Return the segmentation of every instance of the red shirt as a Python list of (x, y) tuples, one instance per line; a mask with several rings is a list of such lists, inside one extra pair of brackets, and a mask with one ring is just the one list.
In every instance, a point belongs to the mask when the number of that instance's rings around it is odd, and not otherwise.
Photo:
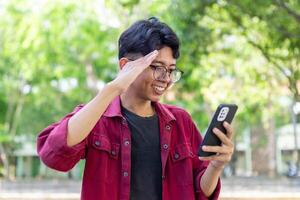
[[(69, 171), (81, 159), (86, 159), (82, 185), (81, 200), (129, 200), (130, 196), (131, 146), (131, 135), (126, 119), (122, 116), (121, 109), (120, 98), (116, 97), (110, 104), (87, 138), (78, 144), (72, 147), (68, 147), (66, 143), (67, 129), (68, 121), (72, 115), (82, 108), (82, 105), (77, 106), (74, 111), (66, 116), (60, 121), (49, 126), (40, 133), (37, 139), (37, 151), (42, 161), (51, 168), (61, 171)], [(210, 199), (217, 200), (220, 192), (221, 183), (219, 179), (217, 187), (213, 194), (210, 198), (206, 198), (200, 187), (200, 180), (208, 164), (198, 159), (197, 152), (202, 139), (200, 134), (188, 113), (182, 109), (174, 106), (153, 102), (159, 121), (161, 151), (162, 173), (162, 200), (201, 200)]]

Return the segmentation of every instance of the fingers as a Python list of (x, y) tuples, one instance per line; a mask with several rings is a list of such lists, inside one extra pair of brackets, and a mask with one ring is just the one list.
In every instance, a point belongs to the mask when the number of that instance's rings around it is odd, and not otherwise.
[(159, 51), (155, 50), (151, 52), (145, 56), (146, 61), (150, 62), (150, 64), (153, 60), (154, 58), (155, 60), (156, 55), (157, 57), (158, 52)]
[(225, 122), (223, 124), (226, 130), (226, 134), (216, 128), (213, 129), (213, 133), (217, 135), (217, 137), (221, 140), (222, 144), (222, 146), (204, 146), (202, 147), (203, 151), (216, 153), (216, 155), (214, 155), (207, 157), (199, 157), (200, 160), (207, 161), (219, 161), (224, 164), (228, 163), (230, 161), (233, 154), (234, 148), (233, 142), (231, 140), (233, 135), (233, 131), (231, 126), (229, 123)]
[(142, 57), (141, 57), (138, 59), (132, 62), (136, 62), (140, 64), (146, 63), (144, 64), (148, 65), (155, 59), (158, 54), (158, 52), (159, 51), (155, 50), (146, 55)]
[(230, 146), (232, 145), (232, 142), (230, 138), (225, 134), (218, 129), (216, 128), (214, 128), (213, 131), (216, 136), (217, 134), (217, 136), (221, 141), (223, 144)]
[(128, 88), (137, 77), (147, 68), (156, 57), (158, 54), (158, 50), (154, 50), (145, 56), (142, 57), (133, 61), (127, 58), (122, 58), (120, 61), (121, 70), (120, 70), (116, 79), (114, 80), (116, 85), (120, 87), (121, 94), (122, 93), (128, 89)]
[(223, 124), (223, 126), (224, 126), (226, 130), (226, 134), (229, 139), (232, 139), (233, 135), (233, 130), (231, 126), (228, 122), (225, 121)]
[(234, 148), (233, 146), (203, 146), (202, 148), (203, 150), (209, 152), (213, 152), (217, 154), (207, 157), (199, 157), (200, 160), (207, 161), (220, 161), (224, 163), (224, 164), (229, 162), (230, 161), (233, 154)]
[(213, 152), (221, 154), (229, 154), (233, 153), (233, 148), (230, 146), (204, 146), (202, 147), (203, 151), (208, 152)]
[(135, 60), (131, 61), (126, 64), (126, 68), (132, 69), (133, 71), (133, 67), (135, 69), (137, 69), (136, 72), (138, 74), (140, 73), (149, 66), (152, 62), (157, 56), (158, 54), (158, 50), (154, 50), (148, 54)]
[(231, 156), (233, 155), (226, 154), (222, 154), (220, 155), (215, 155), (207, 157), (199, 157), (200, 160), (205, 161), (220, 161), (224, 163), (228, 163), (231, 159)]

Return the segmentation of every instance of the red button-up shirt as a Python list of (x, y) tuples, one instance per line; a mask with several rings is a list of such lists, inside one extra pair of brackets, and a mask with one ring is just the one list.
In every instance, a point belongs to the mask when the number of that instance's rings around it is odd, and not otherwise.
[[(68, 147), (66, 143), (67, 131), (67, 123), (71, 116), (83, 107), (83, 105), (77, 106), (74, 111), (66, 116), (60, 121), (49, 126), (40, 133), (37, 139), (37, 150), (41, 159), (47, 166), (60, 171), (69, 171), (81, 159), (86, 159), (82, 185), (81, 200), (130, 200), (131, 154), (131, 133), (127, 122), (121, 112), (120, 98), (118, 97), (113, 100), (94, 127), (88, 137), (78, 144), (72, 147)], [(200, 134), (188, 113), (182, 109), (174, 106), (157, 103), (153, 103), (159, 120), (162, 170), (162, 200), (191, 200), (218, 199), (220, 191), (220, 179), (216, 189), (210, 198), (206, 198), (200, 186), (200, 180), (209, 163), (198, 160), (197, 152), (202, 139)]]

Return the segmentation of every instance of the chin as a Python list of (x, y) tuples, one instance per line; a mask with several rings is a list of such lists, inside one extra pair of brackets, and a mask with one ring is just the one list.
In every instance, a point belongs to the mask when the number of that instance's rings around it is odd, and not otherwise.
[(162, 96), (161, 95), (159, 96), (153, 96), (149, 98), (151, 100), (149, 101), (156, 102), (160, 101), (160, 100)]
[(160, 101), (160, 100), (164, 94), (165, 93), (159, 94), (158, 94), (152, 91), (147, 92), (149, 93), (145, 93), (145, 97), (144, 95), (145, 99), (146, 99), (152, 102), (156, 102)]
[(150, 101), (153, 102), (159, 102), (160, 100), (160, 98), (154, 98)]

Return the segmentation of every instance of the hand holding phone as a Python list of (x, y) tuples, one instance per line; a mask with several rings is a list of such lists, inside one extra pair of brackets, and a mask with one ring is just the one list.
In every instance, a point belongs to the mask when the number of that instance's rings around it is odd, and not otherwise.
[(229, 124), (231, 123), (238, 108), (238, 106), (234, 104), (220, 104), (217, 109), (212, 119), (206, 132), (205, 136), (199, 149), (198, 154), (201, 157), (207, 157), (216, 154), (213, 152), (207, 152), (202, 150), (202, 146), (220, 146), (221, 142), (219, 138), (213, 133), (213, 128), (217, 128), (224, 133), (226, 133), (226, 129), (223, 125), (224, 121), (228, 122)]

